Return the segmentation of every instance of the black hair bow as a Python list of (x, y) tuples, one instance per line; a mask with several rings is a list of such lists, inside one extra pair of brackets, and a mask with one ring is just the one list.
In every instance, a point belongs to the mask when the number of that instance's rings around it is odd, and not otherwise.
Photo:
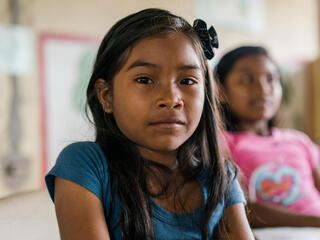
[(211, 26), (208, 31), (206, 22), (200, 19), (196, 19), (194, 22), (193, 27), (200, 39), (203, 50), (205, 55), (209, 60), (213, 58), (215, 54), (214, 53), (214, 48), (218, 48), (219, 46), (218, 37), (216, 32), (213, 26)]

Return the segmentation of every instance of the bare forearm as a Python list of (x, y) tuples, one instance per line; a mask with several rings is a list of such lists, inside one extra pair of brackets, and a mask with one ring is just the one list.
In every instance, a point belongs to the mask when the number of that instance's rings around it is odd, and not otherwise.
[(232, 206), (225, 211), (225, 218), (226, 222), (221, 221), (216, 233), (216, 239), (225, 240), (253, 240), (254, 238), (253, 234), (251, 230), (245, 214), (244, 206), (241, 202)]
[(248, 217), (251, 227), (275, 227), (280, 226), (303, 227), (320, 227), (320, 217), (314, 216), (305, 215), (297, 213), (292, 212), (281, 208), (272, 206), (262, 203), (257, 203), (249, 202), (248, 205), (249, 210)]
[(313, 173), (312, 171), (315, 186), (320, 193), (320, 163), (313, 171)]

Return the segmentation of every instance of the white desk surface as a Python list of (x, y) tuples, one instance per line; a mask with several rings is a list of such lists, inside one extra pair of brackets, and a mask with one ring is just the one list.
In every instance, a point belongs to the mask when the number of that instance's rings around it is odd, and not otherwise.
[(253, 229), (254, 234), (257, 238), (259, 240), (320, 240), (320, 228), (303, 227), (299, 228), (289, 227), (276, 227), (274, 228), (259, 228)]

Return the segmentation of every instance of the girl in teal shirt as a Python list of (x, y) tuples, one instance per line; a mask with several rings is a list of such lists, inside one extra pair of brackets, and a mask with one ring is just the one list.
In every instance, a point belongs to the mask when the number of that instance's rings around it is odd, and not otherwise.
[(249, 239), (253, 239), (245, 214), (243, 194), (236, 179), (236, 167), (230, 162), (222, 157), (218, 140), (219, 130), (219, 120), (216, 102), (207, 62), (214, 54), (213, 48), (218, 46), (218, 39), (212, 26), (208, 31), (205, 22), (196, 19), (193, 27), (180, 17), (162, 9), (147, 9), (125, 17), (116, 23), (102, 40), (87, 91), (87, 100), (96, 128), (96, 142), (80, 142), (69, 145), (61, 153), (55, 165), (45, 178), (51, 196), (54, 200), (61, 238), (66, 239), (210, 239)]

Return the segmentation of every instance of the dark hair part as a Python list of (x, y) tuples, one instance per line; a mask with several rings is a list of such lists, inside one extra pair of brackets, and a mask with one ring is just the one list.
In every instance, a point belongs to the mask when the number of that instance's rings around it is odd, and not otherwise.
[[(199, 39), (191, 25), (182, 18), (165, 10), (157, 9), (147, 9), (128, 16), (117, 22), (105, 36), (99, 48), (87, 91), (87, 102), (92, 114), (96, 129), (96, 141), (105, 153), (108, 164), (112, 190), (112, 199), (118, 194), (121, 205), (121, 213), (119, 221), (121, 225), (122, 239), (153, 239), (154, 235), (150, 195), (156, 197), (166, 191), (166, 186), (163, 187), (163, 191), (157, 194), (149, 192), (146, 181), (146, 170), (156, 175), (152, 169), (157, 169), (165, 172), (171, 177), (177, 172), (143, 158), (139, 153), (136, 146), (118, 129), (113, 114), (105, 113), (98, 99), (94, 83), (101, 78), (105, 80), (107, 84), (111, 84), (115, 75), (129, 56), (130, 52), (137, 42), (147, 37), (170, 34), (179, 32), (189, 38), (200, 58), (204, 76), (206, 77), (205, 88), (206, 97), (203, 111), (199, 125), (193, 134), (178, 150), (177, 157), (178, 167), (176, 171), (184, 177), (184, 183), (193, 180), (205, 170), (209, 169), (208, 186), (208, 198), (205, 208), (203, 220), (199, 225), (203, 239), (207, 239), (209, 222), (212, 212), (230, 188), (231, 182), (227, 168), (234, 166), (226, 160), (222, 159), (220, 152), (218, 137), (219, 131), (219, 118), (215, 100), (212, 91), (207, 62), (204, 56)], [(112, 212), (106, 217), (110, 219)]]
[[(277, 64), (273, 60), (266, 49), (260, 46), (241, 46), (230, 51), (225, 54), (220, 60), (216, 66), (214, 72), (214, 76), (221, 90), (225, 90), (224, 89), (228, 75), (231, 72), (237, 61), (245, 57), (261, 55), (266, 57), (272, 61), (278, 69)], [(221, 103), (220, 108), (221, 115), (227, 131), (236, 132), (240, 131), (239, 126), (239, 122), (237, 118), (230, 108), (227, 103)], [(275, 126), (276, 122), (275, 118), (273, 118), (268, 121), (268, 127), (271, 128)], [(281, 72), (278, 70), (279, 74)], [(220, 91), (223, 92), (225, 91)]]

